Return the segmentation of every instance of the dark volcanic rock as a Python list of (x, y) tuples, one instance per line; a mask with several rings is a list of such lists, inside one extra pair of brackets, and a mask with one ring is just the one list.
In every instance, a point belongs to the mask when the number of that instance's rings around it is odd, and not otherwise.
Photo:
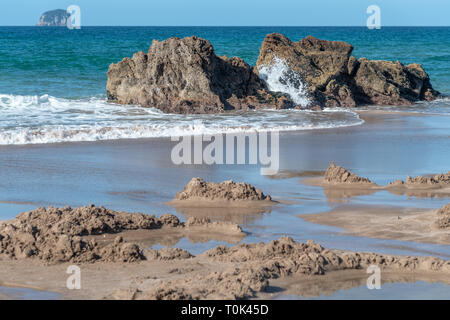
[(301, 76), (311, 94), (312, 100), (311, 106), (316, 105), (323, 107), (352, 107), (365, 104), (396, 105), (407, 105), (420, 100), (434, 100), (439, 93), (432, 88), (428, 74), (424, 70), (420, 64), (412, 64), (405, 66), (399, 62), (381, 61), (373, 61), (363, 58), (358, 60), (351, 55), (353, 47), (345, 42), (322, 40), (309, 36), (297, 42), (293, 42), (281, 34), (274, 33), (267, 36), (262, 44), (257, 64), (258, 70), (262, 67), (276, 63), (276, 58), (281, 59), (295, 72)]
[(36, 26), (65, 26), (67, 25), (67, 21), (70, 16), (70, 14), (65, 10), (61, 9), (57, 9), (57, 10), (48, 11), (42, 14)]
[(148, 53), (138, 52), (132, 57), (110, 66), (108, 72), (107, 93), (109, 101), (125, 104), (139, 104), (145, 107), (155, 107), (165, 112), (176, 113), (214, 113), (232, 110), (243, 110), (261, 108), (271, 108), (280, 109), (296, 107), (313, 109), (327, 107), (352, 107), (371, 104), (392, 105), (407, 105), (420, 100), (433, 100), (440, 94), (432, 88), (429, 77), (420, 64), (403, 65), (399, 62), (381, 61), (373, 61), (363, 58), (358, 60), (351, 55), (353, 47), (346, 42), (322, 40), (309, 36), (297, 42), (293, 42), (283, 35), (274, 33), (267, 36), (262, 44), (256, 67), (252, 68), (241, 58), (218, 57), (209, 41), (197, 37), (179, 38), (171, 38), (164, 41), (153, 41)]
[(209, 41), (195, 37), (181, 38), (171, 38), (164, 41), (153, 41), (148, 53), (138, 52), (131, 59), (127, 58), (116, 64), (112, 64), (108, 71), (107, 94), (110, 101), (126, 104), (139, 104), (145, 107), (155, 107), (165, 112), (178, 113), (215, 113), (228, 110), (251, 109), (264, 107), (277, 108), (286, 108), (294, 106), (292, 101), (286, 96), (269, 93), (264, 87), (264, 83), (260, 80), (247, 63), (239, 58), (220, 57), (215, 54), (212, 46)]

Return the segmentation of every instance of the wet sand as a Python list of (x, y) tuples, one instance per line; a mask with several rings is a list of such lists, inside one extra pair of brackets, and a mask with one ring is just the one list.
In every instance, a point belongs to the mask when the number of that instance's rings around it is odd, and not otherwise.
[(345, 206), (345, 205), (326, 212), (315, 214), (305, 214), (298, 216), (306, 221), (341, 228), (345, 233), (364, 237), (369, 237), (385, 239), (409, 241), (450, 245), (450, 230), (440, 229), (435, 226), (435, 222), (437, 219), (436, 210), (375, 206)]
[[(293, 295), (305, 298), (314, 298), (322, 295), (329, 296), (341, 291), (366, 285), (368, 276), (366, 269), (369, 264), (380, 263), (383, 287), (386, 283), (413, 283), (417, 281), (424, 281), (432, 285), (436, 283), (450, 285), (449, 274), (450, 270), (448, 262), (432, 258), (397, 257), (362, 253), (358, 256), (348, 252), (326, 250), (314, 243), (297, 244), (285, 238), (271, 244), (246, 247), (234, 247), (227, 253), (221, 247), (190, 258), (178, 258), (167, 260), (152, 259), (131, 263), (107, 263), (103, 262), (78, 264), (80, 271), (80, 289), (67, 289), (67, 282), (69, 275), (67, 269), (74, 264), (66, 263), (49, 265), (35, 259), (16, 261), (0, 260), (0, 278), (4, 279), (0, 283), (3, 288), (0, 299), (17, 298), (30, 299), (35, 298), (58, 299), (141, 299), (160, 297), (164, 299), (169, 297), (202, 297), (212, 299), (227, 297), (262, 299), (275, 299), (282, 295)], [(305, 250), (304, 253), (287, 250), (286, 244), (290, 244), (298, 250)], [(310, 269), (316, 262), (322, 265), (325, 269)], [(193, 285), (192, 280), (195, 284), (195, 288), (183, 286), (184, 283)], [(318, 253), (324, 255), (314, 263)], [(326, 259), (329, 263), (321, 264), (320, 259)], [(360, 257), (362, 262), (356, 262), (355, 257)], [(446, 298), (440, 295), (434, 298)], [(271, 264), (278, 267), (272, 269)], [(261, 271), (266, 275), (259, 275)]]
[[(152, 213), (158, 216), (170, 212), (185, 218), (195, 215), (196, 211), (171, 207), (166, 204), (194, 177), (201, 177), (206, 180), (219, 182), (230, 179), (247, 182), (269, 194), (280, 203), (266, 211), (232, 213), (206, 209), (197, 211), (199, 216), (240, 223), (246, 235), (242, 243), (266, 242), (287, 234), (298, 241), (313, 239), (326, 247), (354, 251), (371, 251), (388, 254), (419, 254), (446, 257), (450, 252), (448, 245), (419, 242), (420, 235), (413, 232), (393, 236), (391, 240), (380, 240), (367, 235), (345, 234), (339, 229), (301, 220), (297, 216), (301, 214), (329, 211), (340, 205), (399, 207), (407, 209), (422, 208), (426, 211), (439, 208), (449, 202), (448, 196), (423, 198), (413, 195), (391, 193), (385, 190), (357, 193), (326, 191), (322, 187), (302, 184), (300, 180), (306, 177), (316, 177), (333, 161), (381, 185), (409, 176), (415, 176), (448, 171), (450, 155), (450, 123), (447, 117), (415, 114), (376, 112), (362, 112), (361, 117), (367, 122), (360, 126), (335, 129), (282, 133), (280, 137), (280, 176), (262, 177), (258, 166), (227, 165), (221, 166), (195, 165), (176, 166), (170, 162), (171, 148), (176, 144), (167, 139), (153, 139), (19, 146), (0, 146), (0, 165), (2, 177), (0, 184), (0, 219), (11, 219), (19, 213), (35, 207), (52, 205), (63, 207), (67, 205), (74, 207), (93, 203), (117, 210)], [(35, 265), (1, 261), (0, 283), (19, 285), (62, 293), (64, 297), (97, 297), (87, 288), (81, 292), (63, 292), (66, 278), (65, 266), (57, 266), (46, 269)], [(129, 285), (131, 277), (140, 275), (141, 265), (86, 265), (88, 283), (100, 285), (109, 279), (111, 286)], [(200, 241), (179, 237), (157, 238), (147, 243), (155, 248), (170, 246), (186, 249), (196, 255), (220, 244), (232, 245), (223, 239), (203, 238), (199, 233)], [(54, 272), (57, 282), (45, 282)], [(161, 270), (171, 265), (159, 261)], [(142, 270), (148, 268), (143, 262)], [(164, 273), (156, 275), (164, 278)]]

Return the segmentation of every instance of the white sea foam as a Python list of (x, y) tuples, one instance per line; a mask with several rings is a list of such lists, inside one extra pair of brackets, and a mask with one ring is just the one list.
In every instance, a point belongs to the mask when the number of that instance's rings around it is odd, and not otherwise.
[(275, 92), (287, 93), (293, 101), (297, 104), (305, 107), (309, 105), (311, 102), (308, 96), (307, 88), (301, 76), (286, 65), (285, 61), (275, 56), (274, 59), (274, 64), (259, 66), (258, 70), (259, 76), (266, 83), (269, 90)]
[(144, 108), (133, 105), (119, 105), (106, 102), (104, 98), (96, 98), (72, 100), (58, 98), (47, 95), (39, 96), (21, 96), (0, 94), (0, 145), (53, 143), (66, 142), (145, 138), (224, 133), (275, 131), (288, 131), (332, 128), (356, 125), (364, 123), (356, 113), (340, 109), (325, 110), (321, 112), (296, 110), (256, 111), (228, 114), (206, 115), (185, 115), (165, 114), (154, 108)]

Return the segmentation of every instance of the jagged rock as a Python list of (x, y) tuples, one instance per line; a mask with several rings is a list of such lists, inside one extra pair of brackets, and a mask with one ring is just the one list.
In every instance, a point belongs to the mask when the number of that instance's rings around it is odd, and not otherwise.
[(359, 61), (359, 67), (354, 78), (354, 82), (358, 91), (359, 97), (359, 104), (396, 105), (409, 105), (414, 102), (421, 100), (434, 100), (438, 94), (431, 86), (429, 77), (420, 64), (410, 64), (406, 66), (399, 62), (383, 61), (371, 61), (362, 57)]
[(66, 10), (60, 9), (55, 9), (57, 10), (48, 11), (42, 14), (36, 26), (57, 26), (61, 27), (63, 26), (67, 26), (67, 21), (70, 16), (70, 15)]
[(264, 84), (256, 75), (248, 64), (240, 58), (220, 57), (216, 55), (212, 46), (209, 41), (195, 37), (181, 38), (171, 38), (161, 42), (154, 40), (147, 54), (143, 52), (136, 53), (131, 59), (127, 58), (116, 64), (112, 64), (108, 71), (107, 94), (110, 101), (125, 104), (139, 104), (145, 107), (155, 107), (165, 112), (172, 113), (215, 113), (230, 110), (250, 109), (266, 107), (281, 109), (292, 107), (293, 103), (289, 98), (281, 94), (274, 94), (265, 90)]
[[(428, 75), (419, 63), (405, 66), (399, 62), (381, 61), (373, 61), (363, 58), (358, 60), (351, 55), (354, 47), (346, 42), (322, 40), (309, 36), (297, 42), (293, 42), (283, 35), (275, 33), (267, 36), (262, 44), (256, 67), (252, 68), (241, 58), (218, 57), (209, 41), (197, 37), (179, 38), (171, 38), (164, 41), (153, 41), (148, 53), (138, 52), (131, 58), (126, 58), (116, 64), (111, 64), (108, 71), (107, 93), (109, 101), (124, 104), (139, 104), (145, 107), (155, 107), (167, 113), (215, 113), (233, 110), (241, 110), (261, 108), (285, 109), (294, 107), (316, 109), (327, 107), (352, 107), (371, 104), (394, 105), (407, 105), (420, 100), (433, 100), (440, 94), (432, 88)], [(272, 76), (279, 85), (270, 85), (267, 72), (275, 72), (270, 67), (281, 65)]]
[(262, 44), (259, 57), (256, 64), (259, 70), (264, 66), (273, 64), (278, 58), (285, 62), (289, 68), (301, 76), (307, 85), (312, 98), (317, 99), (317, 94), (327, 89), (327, 84), (332, 80), (338, 83), (345, 82), (347, 71), (348, 60), (353, 48), (350, 44), (344, 42), (320, 40), (310, 36), (296, 43), (281, 34), (274, 33), (267, 36)]
[(351, 55), (353, 47), (346, 42), (321, 40), (311, 36), (306, 37), (298, 42), (293, 42), (283, 35), (275, 33), (267, 36), (262, 44), (257, 63), (258, 69), (271, 64), (277, 63), (277, 58), (283, 60), (293, 71), (301, 76), (310, 93), (311, 101), (310, 107), (316, 105), (323, 107), (352, 107), (365, 104), (398, 105), (407, 105), (420, 100), (434, 100), (439, 93), (432, 88), (428, 74), (424, 70), (420, 64), (412, 64), (405, 66), (399, 62), (381, 61), (373, 61), (363, 58), (358, 60)]

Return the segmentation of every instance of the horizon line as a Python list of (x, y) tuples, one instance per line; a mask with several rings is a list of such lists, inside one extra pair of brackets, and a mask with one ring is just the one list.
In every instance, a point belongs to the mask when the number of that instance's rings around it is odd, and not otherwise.
[[(302, 26), (300, 25), (296, 26), (292, 25), (85, 25), (80, 28), (89, 27), (136, 27), (134, 28), (143, 27), (164, 27), (171, 28), (182, 27), (180, 28), (189, 27), (204, 27), (215, 28), (213, 27), (222, 28), (233, 27), (262, 28), (276, 27), (291, 28), (324, 28), (328, 27), (341, 28), (348, 28), (352, 27), (363, 28), (367, 28), (367, 25), (349, 25), (345, 26), (337, 25), (311, 25), (307, 26), (307, 25)], [(450, 25), (405, 25), (397, 26), (388, 25), (384, 26), (381, 26), (381, 28), (391, 28), (414, 27), (429, 27), (433, 28), (446, 27), (450, 27)], [(64, 28), (64, 26), (48, 26), (26, 25), (0, 25), (0, 27), (27, 27), (50, 28)]]

